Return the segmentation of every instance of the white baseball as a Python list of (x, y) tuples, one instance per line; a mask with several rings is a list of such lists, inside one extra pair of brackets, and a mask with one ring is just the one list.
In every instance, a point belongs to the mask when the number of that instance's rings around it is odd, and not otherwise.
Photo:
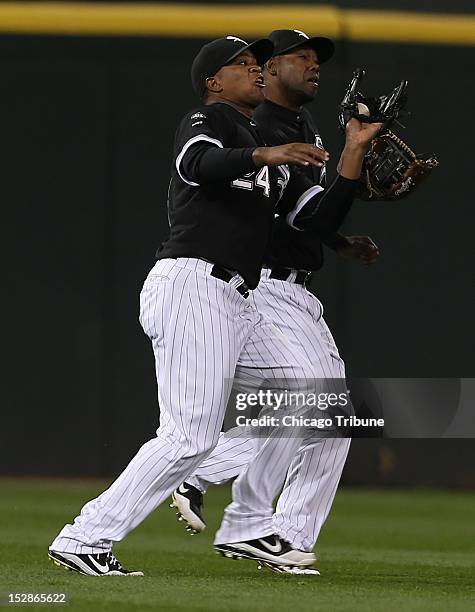
[(358, 111), (358, 113), (364, 115), (368, 116), (370, 115), (370, 111), (368, 107), (363, 103), (359, 103), (361, 102), (357, 103)]

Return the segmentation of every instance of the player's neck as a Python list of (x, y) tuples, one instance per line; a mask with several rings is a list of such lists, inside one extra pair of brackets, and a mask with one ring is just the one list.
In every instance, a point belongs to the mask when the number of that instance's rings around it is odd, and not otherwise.
[(288, 109), (299, 113), (302, 109), (302, 104), (296, 100), (292, 100), (286, 93), (281, 91), (277, 89), (271, 88), (273, 89), (265, 89), (264, 94), (266, 99), (273, 103)]

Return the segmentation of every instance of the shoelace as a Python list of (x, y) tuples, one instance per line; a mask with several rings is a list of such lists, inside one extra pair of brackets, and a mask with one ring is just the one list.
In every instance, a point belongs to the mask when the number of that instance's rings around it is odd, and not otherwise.
[(122, 570), (123, 569), (121, 565), (115, 557), (113, 553), (111, 552), (110, 551), (107, 555), (107, 559), (110, 564), (116, 566), (118, 570)]

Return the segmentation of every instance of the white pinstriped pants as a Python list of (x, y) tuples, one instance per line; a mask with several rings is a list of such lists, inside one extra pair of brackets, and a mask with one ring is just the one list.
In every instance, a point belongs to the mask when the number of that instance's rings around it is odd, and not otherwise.
[[(314, 389), (304, 388), (312, 378), (313, 371), (309, 361), (275, 326), (259, 314), (251, 301), (244, 298), (234, 289), (243, 280), (236, 276), (228, 284), (209, 275), (212, 265), (198, 259), (181, 258), (158, 261), (147, 277), (141, 293), (141, 324), (153, 343), (161, 418), (156, 437), (144, 444), (122, 473), (105, 492), (85, 505), (73, 523), (65, 526), (50, 546), (51, 550), (83, 554), (91, 554), (109, 550), (113, 542), (121, 540), (147, 517), (181, 483), (199, 466), (217, 444), (234, 376), (244, 385), (265, 379), (274, 379), (290, 390), (309, 391)], [(300, 443), (300, 439), (277, 436), (263, 442), (259, 451), (246, 466), (240, 476), (247, 494), (237, 502), (243, 513), (251, 511), (258, 522), (256, 537), (272, 532), (272, 502), (282, 485), (284, 477)], [(259, 509), (246, 504), (248, 500), (260, 499)], [(272, 460), (273, 470), (265, 469)]]
[[(350, 438), (323, 437), (314, 433), (304, 439), (289, 469), (273, 518), (273, 532), (278, 534), (298, 549), (309, 551), (313, 550), (321, 529), (330, 511), (350, 446)], [(263, 270), (259, 287), (252, 293), (252, 300), (257, 310), (277, 326), (313, 366), (313, 378), (318, 379), (345, 379), (345, 368), (332, 336), (323, 318), (323, 308), (320, 302), (301, 285), (269, 278), (270, 270)], [(257, 451), (256, 440), (239, 437), (239, 427), (225, 434), (221, 434), (218, 445), (187, 481), (203, 492), (212, 484), (219, 484), (239, 475)], [(224, 520), (216, 538), (216, 544), (251, 539), (254, 533), (254, 517), (242, 515), (233, 502), (226, 510)], [(238, 480), (234, 485), (233, 500), (249, 493), (245, 491), (246, 481), (242, 483)]]

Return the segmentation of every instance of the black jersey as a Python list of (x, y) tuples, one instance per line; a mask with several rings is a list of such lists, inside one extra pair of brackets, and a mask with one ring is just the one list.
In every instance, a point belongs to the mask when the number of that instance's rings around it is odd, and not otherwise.
[[(271, 241), (265, 257), (266, 265), (309, 270), (318, 270), (323, 264), (323, 252), (321, 240), (315, 232), (299, 232), (289, 226), (284, 215), (280, 215), (275, 219)], [(286, 108), (267, 100), (255, 110), (254, 118), (265, 141), (271, 146), (286, 144), (294, 142), (304, 142), (322, 147), (322, 141), (308, 110), (304, 108), (298, 112)], [(311, 184), (325, 186), (326, 170), (325, 165), (323, 167), (311, 166), (291, 166), (292, 173), (302, 173)], [(325, 238), (325, 243), (333, 247), (343, 243), (345, 239), (333, 234)]]
[(170, 236), (156, 254), (159, 259), (170, 257), (191, 257), (202, 258), (240, 273), (250, 288), (257, 287), (266, 249), (270, 236), (275, 207), (288, 178), (287, 169), (263, 167), (257, 169), (252, 159), (252, 154), (255, 148), (264, 144), (254, 122), (228, 104), (217, 103), (198, 108), (186, 115), (179, 125), (175, 139), (171, 182), (169, 187), (168, 202)]

